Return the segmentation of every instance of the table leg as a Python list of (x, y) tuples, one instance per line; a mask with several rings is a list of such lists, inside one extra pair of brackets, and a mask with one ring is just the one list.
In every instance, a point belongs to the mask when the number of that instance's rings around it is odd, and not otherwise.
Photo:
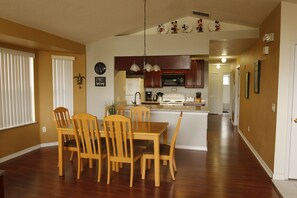
[(62, 131), (58, 130), (58, 164), (59, 172), (59, 176), (63, 176), (64, 171), (63, 162), (63, 142)]
[(155, 172), (154, 170), (155, 174), (155, 186), (158, 187), (160, 186), (160, 145), (159, 147), (160, 141), (159, 136), (156, 136), (154, 139), (154, 164)]
[[(168, 140), (168, 138), (167, 127), (165, 131), (163, 134), (163, 143), (166, 144), (167, 144)], [(167, 166), (167, 160), (163, 160), (163, 165), (166, 166)]]

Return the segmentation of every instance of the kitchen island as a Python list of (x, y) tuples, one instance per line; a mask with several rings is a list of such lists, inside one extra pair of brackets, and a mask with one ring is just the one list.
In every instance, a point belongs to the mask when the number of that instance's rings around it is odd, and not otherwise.
[[(176, 144), (176, 148), (207, 151), (207, 125), (208, 111), (207, 107), (201, 106), (194, 106), (172, 105), (143, 105), (151, 109), (151, 121), (169, 122), (168, 131), (168, 141), (170, 142), (174, 132), (180, 112), (183, 111), (183, 116)], [(126, 111), (127, 115), (132, 106), (127, 105), (126, 107)]]

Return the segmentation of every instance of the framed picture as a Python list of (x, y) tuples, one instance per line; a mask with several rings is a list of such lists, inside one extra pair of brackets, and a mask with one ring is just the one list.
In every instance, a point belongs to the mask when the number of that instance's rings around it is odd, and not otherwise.
[(106, 86), (106, 77), (95, 77), (95, 86), (104, 87)]
[(258, 60), (254, 63), (254, 93), (259, 94), (260, 88), (260, 76), (261, 66), (261, 62), (262, 61)]
[(249, 86), (250, 76), (250, 72), (247, 72), (245, 78), (245, 98), (248, 99), (249, 99)]

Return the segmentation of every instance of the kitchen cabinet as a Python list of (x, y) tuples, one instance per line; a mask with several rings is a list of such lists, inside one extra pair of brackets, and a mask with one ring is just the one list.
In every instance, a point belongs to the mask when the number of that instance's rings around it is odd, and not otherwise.
[(202, 60), (192, 60), (191, 63), (191, 69), (189, 70), (185, 70), (185, 87), (188, 88), (203, 88), (204, 86), (204, 61)]
[(162, 84), (161, 71), (156, 72), (154, 71), (150, 72), (145, 72), (144, 77), (144, 87), (147, 88), (161, 88), (162, 86)]
[[(148, 62), (152, 65), (157, 64), (160, 66), (161, 70), (173, 70), (171, 71), (177, 70), (190, 69), (191, 61), (190, 56), (188, 55), (173, 55), (171, 56), (146, 56), (146, 62)], [(144, 57), (142, 56), (128, 56), (126, 57), (115, 57), (115, 70), (124, 70), (128, 71), (133, 63), (137, 64), (142, 70), (144, 62)]]

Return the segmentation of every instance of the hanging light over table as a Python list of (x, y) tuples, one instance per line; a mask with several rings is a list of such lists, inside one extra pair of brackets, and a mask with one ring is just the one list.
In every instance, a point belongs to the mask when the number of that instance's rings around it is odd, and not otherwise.
[[(144, 55), (143, 70), (147, 72), (156, 71), (160, 71), (160, 69), (159, 65), (155, 64), (153, 67), (148, 61), (146, 61), (147, 56), (146, 58), (146, 0), (144, 0)], [(140, 67), (136, 64), (134, 63), (130, 68), (131, 71), (136, 71), (134, 72), (140, 71)]]

